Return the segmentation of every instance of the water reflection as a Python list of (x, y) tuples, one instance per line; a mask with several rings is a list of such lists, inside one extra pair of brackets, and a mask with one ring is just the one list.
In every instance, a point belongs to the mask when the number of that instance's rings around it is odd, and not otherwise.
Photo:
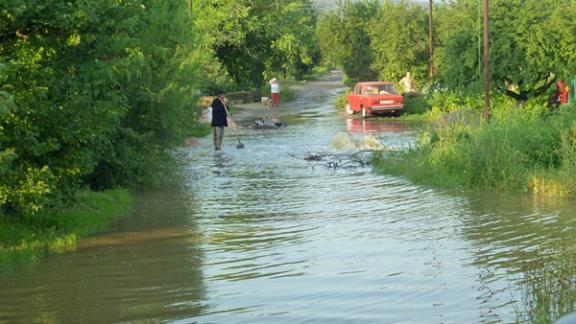
[(374, 118), (368, 119), (348, 117), (346, 120), (346, 127), (348, 132), (355, 134), (371, 134), (369, 135), (380, 134), (390, 132), (404, 132), (412, 128), (408, 126), (406, 121), (403, 121), (386, 118), (387, 119), (379, 118), (381, 119)]
[(213, 156), (212, 167), (212, 172), (214, 176), (222, 177), (228, 175), (229, 171), (233, 166), (232, 162), (234, 161), (230, 158), (231, 157), (226, 156), (224, 152), (220, 151), (216, 151), (218, 152), (214, 152)]
[(462, 215), (463, 225), (462, 232), (466, 239), (478, 245), (476, 264), (492, 268), (505, 268), (508, 273), (512, 273), (520, 271), (523, 264), (533, 259), (547, 254), (558, 242), (567, 238), (574, 232), (576, 225), (576, 212), (573, 208), (573, 202), (543, 198), (535, 198), (530, 196), (483, 193), (468, 199), (469, 211)]
[[(133, 213), (117, 225), (118, 233), (106, 234), (80, 242), (78, 251), (61, 255), (54, 255), (39, 265), (23, 268), (11, 275), (0, 276), (2, 291), (0, 298), (0, 322), (45, 323), (97, 323), (153, 321), (172, 320), (203, 312), (209, 307), (204, 302), (206, 294), (202, 269), (204, 255), (198, 246), (202, 239), (190, 217), (191, 211), (186, 204), (190, 196), (183, 196), (175, 190), (144, 191), (138, 197), (137, 205)], [(167, 227), (177, 223), (179, 227)]]

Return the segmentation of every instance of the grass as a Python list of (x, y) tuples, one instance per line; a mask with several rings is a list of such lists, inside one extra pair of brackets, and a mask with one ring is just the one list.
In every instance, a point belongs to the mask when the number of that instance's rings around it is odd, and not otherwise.
[(501, 191), (529, 192), (538, 195), (569, 197), (576, 197), (576, 112), (574, 107), (565, 107), (555, 113), (537, 116), (521, 111), (515, 111), (500, 119), (495, 119), (489, 124), (469, 124), (456, 121), (445, 124), (438, 123), (428, 131), (421, 134), (417, 146), (405, 151), (379, 154), (375, 156), (376, 168), (382, 172), (404, 176), (417, 182), (451, 188), (488, 188)]
[(77, 203), (71, 207), (60, 210), (52, 210), (28, 219), (11, 219), (0, 215), (0, 271), (16, 264), (37, 262), (49, 253), (55, 253), (74, 250), (78, 239), (106, 230), (118, 218), (126, 214), (132, 204), (131, 194), (126, 190), (117, 189), (103, 192), (96, 192), (86, 191), (79, 194)]
[[(211, 131), (211, 127), (209, 123), (197, 123), (190, 133), (189, 136), (194, 137), (203, 137), (209, 135)], [(232, 112), (232, 107), (231, 110)]]

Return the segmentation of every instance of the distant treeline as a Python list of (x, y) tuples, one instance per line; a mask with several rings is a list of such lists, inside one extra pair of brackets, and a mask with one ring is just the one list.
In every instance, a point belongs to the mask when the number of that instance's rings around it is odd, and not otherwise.
[[(479, 91), (482, 84), (482, 47), (483, 27), (482, 0), (459, 0), (433, 3), (434, 80), (429, 80), (429, 45), (428, 8), (420, 2), (403, 0), (395, 1), (364, 0), (358, 1), (343, 0), (319, 20), (318, 33), (319, 43), (325, 58), (342, 68), (350, 83), (358, 80), (379, 79), (397, 81), (408, 71), (412, 71), (419, 87), (433, 85), (440, 89)], [(490, 0), (491, 84), (495, 90), (522, 101), (543, 95), (554, 80), (572, 77), (576, 72), (576, 2), (568, 0)]]

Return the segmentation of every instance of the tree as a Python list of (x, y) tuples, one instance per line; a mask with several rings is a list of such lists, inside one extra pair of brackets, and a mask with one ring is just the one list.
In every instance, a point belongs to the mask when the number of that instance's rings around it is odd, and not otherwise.
[(194, 33), (185, 2), (165, 2), (157, 0), (114, 0), (63, 2), (55, 0), (8, 0), (0, 4), (0, 212), (19, 214), (35, 214), (41, 209), (72, 198), (77, 189), (89, 186), (98, 189), (141, 184), (153, 176), (157, 162), (169, 159), (169, 149), (178, 143), (194, 125), (196, 118), (191, 104), (196, 100), (193, 91), (202, 78), (196, 57), (197, 49), (193, 47)]
[(319, 51), (314, 33), (316, 22), (316, 16), (309, 0), (278, 0), (274, 1), (260, 0), (250, 1), (246, 0), (236, 1), (225, 0), (216, 2), (204, 0), (197, 7), (199, 20), (195, 24), (210, 36), (211, 49), (222, 64), (232, 79), (236, 87), (243, 88), (262, 85), (266, 77), (273, 74), (282, 74), (288, 77), (299, 77), (318, 63), (319, 59)]
[(377, 1), (363, 0), (365, 1), (351, 1), (347, 0), (339, 4), (338, 11), (334, 11), (323, 16), (320, 21), (317, 31), (320, 47), (324, 56), (335, 62), (337, 66), (341, 68), (347, 79), (347, 84), (352, 84), (358, 81), (367, 80), (372, 80), (377, 77), (377, 73), (373, 68), (373, 52), (368, 31), (371, 26), (372, 19), (378, 11), (379, 5)]
[(465, 89), (469, 88), (476, 89), (481, 83), (482, 72), (481, 67), (481, 56), (480, 47), (482, 36), (482, 28), (481, 3), (477, 1), (458, 1), (448, 4), (440, 4), (437, 10), (436, 29), (437, 33), (436, 42), (436, 78), (442, 85), (452, 89)]
[(408, 70), (417, 76), (423, 77), (428, 75), (429, 52), (427, 32), (428, 21), (427, 14), (422, 7), (410, 2), (403, 0), (399, 2), (386, 1), (378, 11), (378, 15), (372, 22), (368, 31), (370, 37), (374, 60), (373, 67), (378, 73), (381, 80), (399, 80)]
[[(512, 97), (521, 103), (530, 98), (539, 96), (545, 93), (556, 78), (568, 78), (575, 69), (576, 39), (571, 31), (576, 29), (576, 4), (568, 0), (493, 0), (491, 4), (491, 83), (495, 89)], [(440, 40), (439, 67), (442, 82), (449, 86), (462, 89), (475, 85), (480, 79), (479, 39), (482, 35), (479, 23), (481, 18), (478, 13), (479, 2), (470, 0), (459, 0), (442, 7)]]
[(576, 29), (576, 5), (573, 1), (557, 0), (550, 0), (504, 1), (500, 0), (494, 2), (494, 7), (492, 15), (492, 58), (493, 71), (492, 76), (498, 87), (517, 100), (522, 101), (544, 94), (556, 77), (563, 78), (572, 76), (570, 71), (574, 71), (576, 55), (576, 38), (571, 31)]

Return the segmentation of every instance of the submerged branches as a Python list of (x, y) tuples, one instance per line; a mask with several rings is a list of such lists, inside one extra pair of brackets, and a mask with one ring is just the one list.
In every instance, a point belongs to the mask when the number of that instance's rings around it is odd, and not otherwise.
[(319, 166), (334, 170), (339, 169), (348, 169), (352, 168), (365, 167), (371, 164), (370, 159), (370, 155), (374, 150), (364, 150), (352, 153), (343, 153), (337, 154), (325, 152), (315, 153), (308, 152), (303, 156), (290, 155), (293, 157), (307, 161), (312, 162), (312, 168)]

